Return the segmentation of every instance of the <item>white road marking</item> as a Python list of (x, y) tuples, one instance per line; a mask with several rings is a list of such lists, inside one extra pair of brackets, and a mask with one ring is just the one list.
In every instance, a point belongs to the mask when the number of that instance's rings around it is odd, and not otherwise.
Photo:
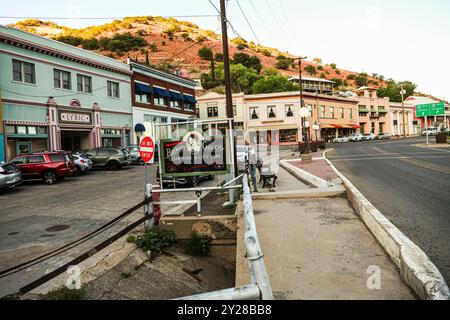
[(446, 156), (421, 156), (415, 157), (409, 156), (389, 157), (384, 157), (384, 155), (381, 156), (383, 157), (362, 158), (358, 159), (353, 158), (343, 159), (342, 158), (338, 159), (332, 158), (330, 156), (329, 160), (333, 162), (353, 161), (357, 161), (374, 160), (384, 160), (403, 159), (423, 159), (442, 158), (450, 158), (450, 155)]

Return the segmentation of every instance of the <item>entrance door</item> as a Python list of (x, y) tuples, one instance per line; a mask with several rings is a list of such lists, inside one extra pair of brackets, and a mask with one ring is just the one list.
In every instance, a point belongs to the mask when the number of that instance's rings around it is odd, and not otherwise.
[(67, 151), (78, 152), (87, 150), (91, 147), (89, 137), (89, 133), (84, 131), (77, 132), (75, 131), (61, 131), (61, 146), (63, 150)]
[(17, 144), (16, 154), (19, 155), (24, 154), (28, 154), (32, 153), (32, 149), (31, 142), (27, 141), (27, 142), (18, 141)]

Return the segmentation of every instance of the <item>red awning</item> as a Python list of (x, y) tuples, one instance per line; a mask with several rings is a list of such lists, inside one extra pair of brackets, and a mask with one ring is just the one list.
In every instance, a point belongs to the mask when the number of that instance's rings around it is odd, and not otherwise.
[(355, 129), (358, 129), (362, 127), (360, 125), (352, 124), (350, 126)]
[(342, 129), (344, 127), (342, 125), (332, 124), (333, 127), (338, 129)]

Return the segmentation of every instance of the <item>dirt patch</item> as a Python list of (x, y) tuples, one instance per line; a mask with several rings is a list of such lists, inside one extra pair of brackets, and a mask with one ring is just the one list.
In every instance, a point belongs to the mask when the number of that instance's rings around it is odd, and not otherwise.
[[(235, 215), (235, 206), (231, 206), (225, 207), (222, 205), (229, 200), (229, 196), (228, 192), (224, 192), (210, 191), (202, 200), (202, 215), (214, 216), (229, 215)], [(194, 205), (184, 212), (185, 216), (197, 216), (197, 205)]]

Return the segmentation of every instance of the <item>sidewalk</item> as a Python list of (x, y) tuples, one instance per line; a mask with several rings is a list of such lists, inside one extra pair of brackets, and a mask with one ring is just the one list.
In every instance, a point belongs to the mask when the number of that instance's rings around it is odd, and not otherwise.
[[(272, 287), (276, 299), (303, 300), (318, 299), (322, 300), (333, 299), (417, 299), (402, 279), (396, 267), (351, 207), (347, 199), (340, 197), (331, 198), (260, 200), (253, 200), (256, 225)], [(237, 257), (236, 287), (250, 283), (243, 241), (244, 229), (241, 212), (239, 218)], [(308, 188), (297, 179), (288, 178), (289, 174), (281, 168), (278, 174), (284, 180), (282, 190), (297, 190)], [(367, 269), (376, 265), (381, 271), (381, 289), (368, 289), (367, 284), (370, 275)], [(322, 161), (316, 160), (313, 164), (302, 167), (308, 170), (321, 171), (324, 179), (334, 177), (324, 167)]]

